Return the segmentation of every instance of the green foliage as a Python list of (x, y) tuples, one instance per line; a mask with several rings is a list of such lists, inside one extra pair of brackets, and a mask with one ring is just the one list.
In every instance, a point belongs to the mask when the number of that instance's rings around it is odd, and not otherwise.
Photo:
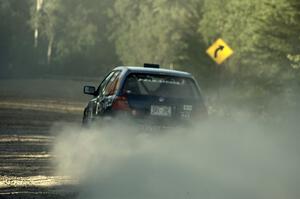
[[(181, 32), (183, 28), (185, 15), (184, 10), (177, 3), (171, 4), (167, 1), (158, 0), (154, 1), (146, 1), (137, 6), (139, 3), (132, 1), (126, 1), (120, 0), (116, 2), (114, 12), (112, 16), (115, 21), (113, 28), (112, 26), (113, 37), (116, 41), (116, 47), (122, 61), (127, 64), (136, 65), (140, 65), (145, 62), (149, 62), (160, 63), (167, 66), (171, 65), (177, 60), (182, 58), (178, 52), (182, 51), (185, 47), (185, 46), (182, 40), (182, 34)], [(132, 9), (125, 9), (127, 8), (134, 8)]]
[(28, 47), (32, 41), (32, 37), (30, 28), (27, 22), (29, 20), (30, 16), (29, 10), (24, 10), (24, 8), (28, 8), (30, 3), (29, 1), (7, 0), (1, 0), (0, 3), (0, 53), (0, 76), (4, 76), (6, 74), (10, 75), (14, 75), (15, 71), (26, 72), (27, 69), (24, 67), (20, 67), (21, 64), (32, 65), (33, 62), (31, 58), (32, 57), (33, 49)]
[(278, 0), (270, 2), (266, 0), (240, 1), (232, 0), (222, 1), (214, 0), (212, 1), (206, 1), (205, 8), (206, 11), (200, 24), (199, 32), (208, 44), (218, 37), (224, 38), (235, 50), (235, 54), (228, 64), (228, 68), (232, 73), (237, 75), (239, 78), (256, 77), (267, 79), (273, 78), (277, 76), (284, 76), (285, 72), (290, 72), (291, 61), (287, 56), (299, 51), (299, 46), (294, 44), (299, 41), (299, 15), (297, 20), (297, 16), (299, 12), (299, 6), (298, 8), (286, 0)]
[[(67, 71), (70, 73), (81, 74), (83, 71), (85, 75), (92, 74), (100, 74), (112, 65), (116, 64), (119, 62), (114, 52), (114, 45), (108, 40), (107, 29), (108, 18), (107, 17), (106, 12), (113, 4), (109, 1), (97, 1), (97, 0), (85, 2), (78, 0), (54, 0), (52, 1), (44, 1), (40, 13), (33, 9), (32, 10), (32, 16), (31, 25), (34, 30), (37, 26), (41, 36), (40, 40), (44, 41), (44, 45), (38, 47), (44, 49), (45, 49), (47, 43), (53, 42), (53, 46), (50, 46), (53, 52), (51, 55), (52, 60), (50, 70), (53, 71)], [(90, 67), (85, 67), (87, 65)]]
[[(1, 74), (7, 73), (33, 71), (38, 74), (50, 73), (55, 74), (88, 75), (99, 75), (115, 65), (141, 65), (146, 62), (158, 63), (167, 68), (171, 67), (191, 72), (201, 81), (201, 85), (206, 88), (219, 86), (220, 73), (222, 69), (222, 82), (224, 86), (238, 87), (245, 91), (243, 96), (248, 99), (252, 96), (268, 96), (272, 93), (278, 93), (282, 91), (285, 85), (299, 84), (300, 70), (300, 2), (296, 0), (221, 0), (104, 0), (91, 0), (87, 1), (75, 0), (44, 0), (40, 11), (36, 10), (36, 0), (1, 0), (0, 5), (0, 14), (1, 18), (0, 25), (1, 29), (0, 36), (1, 45), (0, 50)], [(219, 37), (225, 40), (234, 50), (234, 54), (223, 66), (218, 66), (206, 55), (206, 49)], [(37, 48), (34, 44), (34, 32), (37, 28), (39, 32)], [(52, 61), (47, 62), (47, 55)]]

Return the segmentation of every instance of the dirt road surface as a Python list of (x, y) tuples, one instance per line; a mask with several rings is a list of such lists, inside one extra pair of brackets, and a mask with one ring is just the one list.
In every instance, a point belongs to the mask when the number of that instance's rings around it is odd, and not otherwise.
[(71, 179), (66, 176), (55, 176), (55, 165), (52, 164), (53, 155), (51, 155), (51, 149), (55, 136), (49, 132), (54, 122), (80, 122), (80, 115), (75, 113), (65, 113), (37, 110), (31, 110), (27, 107), (26, 109), (18, 108), (0, 108), (0, 198), (74, 198), (76, 185)]
[[(80, 83), (76, 82), (76, 89), (73, 95), (69, 92), (62, 92), (65, 90), (73, 90), (69, 87), (74, 83), (69, 81), (67, 85), (56, 81), (48, 81), (46, 85), (54, 91), (55, 85), (61, 85), (57, 92), (69, 94), (61, 98), (54, 96), (58, 93), (52, 92), (47, 93), (44, 89), (39, 89), (38, 87), (43, 88), (43, 81), (19, 81), (8, 80), (4, 81), (0, 81), (0, 174), (0, 199), (5, 198), (67, 198), (76, 198), (76, 182), (67, 176), (59, 176), (55, 175), (55, 166), (52, 161), (55, 157), (50, 153), (56, 136), (51, 129), (55, 123), (80, 123), (85, 99), (78, 102), (70, 102), (73, 97), (82, 95), (81, 90)], [(35, 93), (27, 94), (26, 89), (29, 88), (35, 90)], [(42, 90), (43, 95), (39, 95), (39, 90)], [(16, 81), (15, 85), (11, 84)]]

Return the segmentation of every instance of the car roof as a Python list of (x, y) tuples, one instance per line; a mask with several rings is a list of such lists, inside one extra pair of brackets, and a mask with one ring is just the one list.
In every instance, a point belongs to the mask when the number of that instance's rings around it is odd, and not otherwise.
[(132, 66), (120, 66), (113, 69), (114, 70), (119, 70), (126, 71), (130, 73), (146, 73), (155, 74), (166, 75), (170, 75), (180, 77), (192, 78), (193, 77), (190, 73), (182, 71), (174, 70), (159, 68), (150, 68), (146, 67)]

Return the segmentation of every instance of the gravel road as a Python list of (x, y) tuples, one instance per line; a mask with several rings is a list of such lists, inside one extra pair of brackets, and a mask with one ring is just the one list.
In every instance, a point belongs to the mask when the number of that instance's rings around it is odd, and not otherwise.
[(61, 104), (57, 106), (52, 105), (56, 103), (52, 101), (42, 101), (36, 102), (31, 100), (19, 102), (21, 101), (7, 100), (0, 100), (0, 198), (74, 198), (76, 195), (76, 183), (67, 176), (55, 176), (54, 172), (55, 166), (52, 162), (53, 156), (51, 152), (55, 136), (50, 130), (55, 123), (77, 123), (81, 121), (81, 112), (82, 106), (78, 106), (67, 104)]

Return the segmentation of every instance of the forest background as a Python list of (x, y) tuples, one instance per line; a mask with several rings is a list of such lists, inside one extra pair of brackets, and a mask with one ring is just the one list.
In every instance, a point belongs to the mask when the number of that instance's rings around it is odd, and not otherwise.
[[(295, 0), (162, 0), (6, 0), (0, 0), (0, 78), (40, 78), (52, 76), (73, 77), (100, 77), (117, 65), (125, 65), (140, 66), (147, 62), (159, 64), (166, 68), (171, 68), (191, 72), (196, 78), (209, 99), (209, 103), (218, 101), (221, 95), (222, 100), (238, 107), (252, 105), (252, 111), (260, 113), (270, 113), (269, 108), (274, 103), (277, 107), (295, 109), (300, 99), (298, 95), (300, 80), (300, 2)], [(218, 38), (224, 39), (234, 51), (234, 55), (222, 65), (217, 65), (206, 55), (206, 49)]]

